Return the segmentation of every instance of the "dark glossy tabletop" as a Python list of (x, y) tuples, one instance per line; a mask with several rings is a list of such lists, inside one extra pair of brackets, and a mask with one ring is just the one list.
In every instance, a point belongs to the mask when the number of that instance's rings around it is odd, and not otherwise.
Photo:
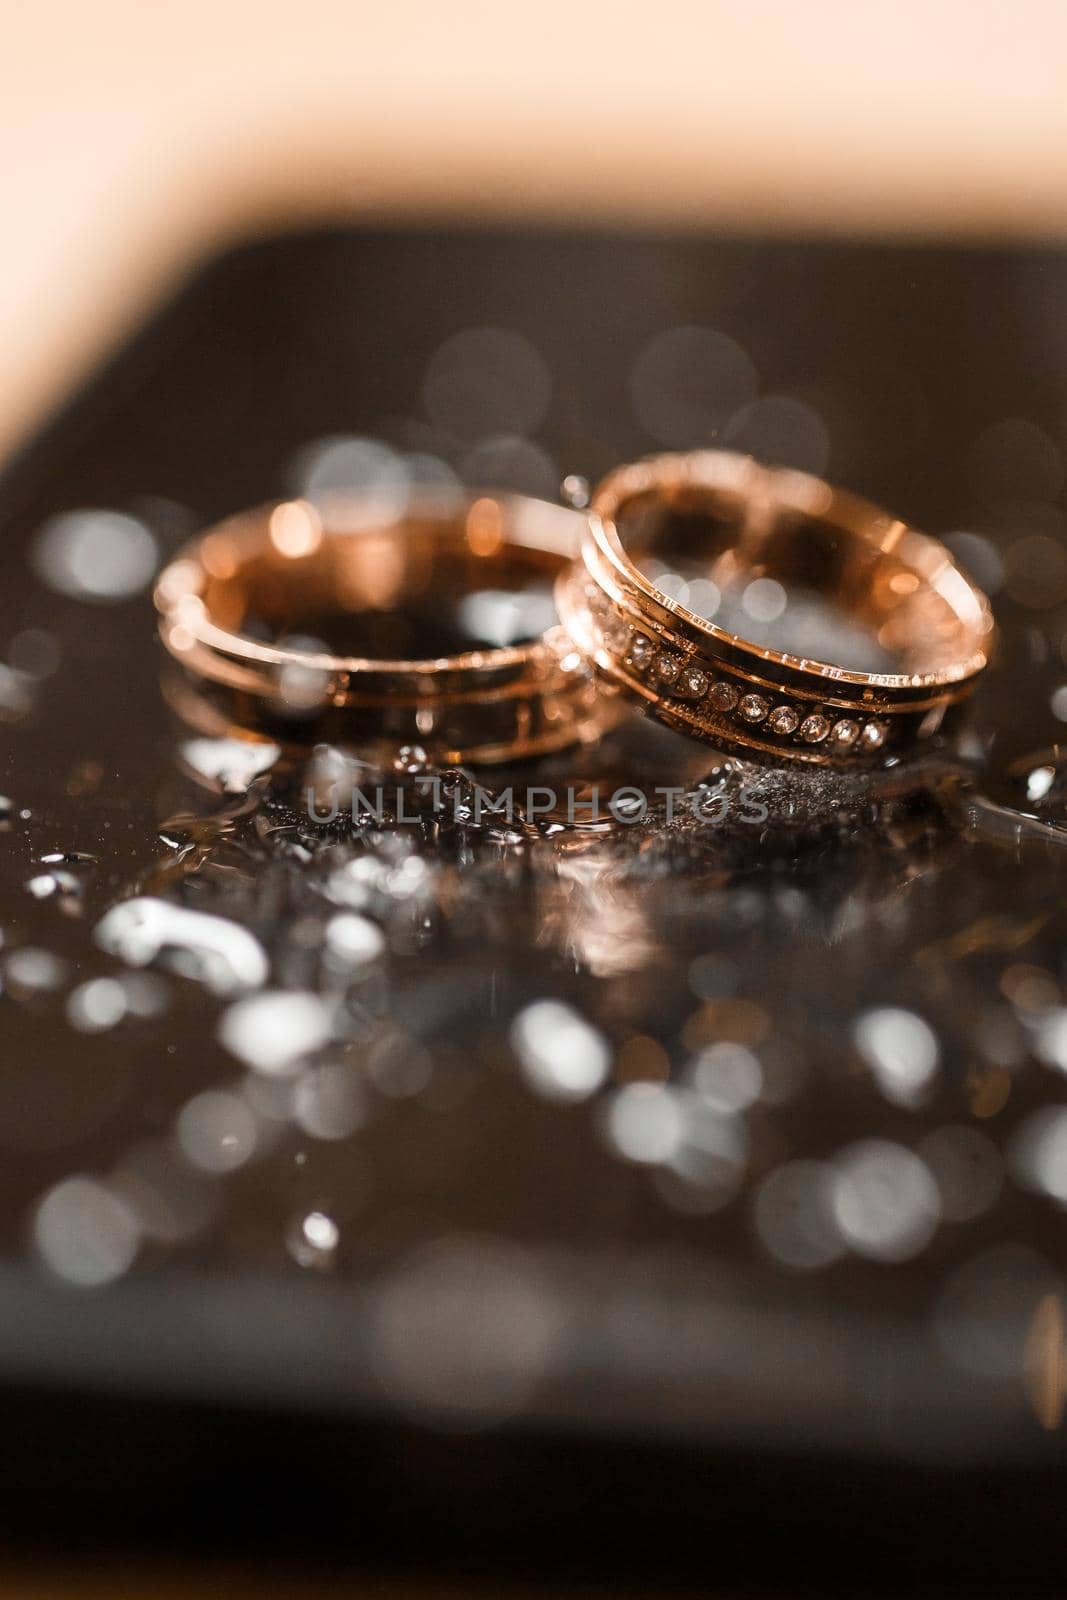
[[(381, 1552), (413, 1520), (430, 1550), (484, 1526), (520, 1566), (567, 1509), (588, 1528), (589, 1567), (612, 1566), (619, 1527), (674, 1563), (678, 1528), (708, 1521), (732, 1583), (770, 1523), (832, 1574), (872, 1542), (899, 1566), (952, 1565), (953, 1529), (969, 1526), (965, 1568), (1039, 1545), (1060, 1473), (1067, 1177), (1064, 774), (1055, 745), (1067, 714), (1067, 566), (1062, 499), (1067, 432), (1067, 264), (1059, 254), (666, 238), (457, 232), (316, 234), (260, 244), (213, 265), (4, 474), (4, 834), (0, 871), (5, 1069), (0, 1079), (0, 1374), (24, 1429), (80, 1441), (78, 1522), (122, 1529), (125, 1478), (149, 1539), (169, 1536), (161, 1506), (193, 1508), (190, 1538), (240, 1546), (252, 1524), (225, 1486), (229, 1446), (291, 1542), (325, 1509), (327, 1543)], [(674, 784), (715, 804), (707, 814), (591, 828), (554, 815), (476, 826), (464, 811), (317, 825), (307, 816), (305, 761), (248, 762), (176, 723), (163, 705), (147, 583), (152, 567), (202, 522), (329, 474), (445, 475), (554, 497), (559, 481), (653, 449), (716, 442), (830, 476), (943, 536), (994, 595), (1002, 645), (963, 740), (870, 778), (749, 769), (637, 719), (593, 749), (478, 778), (490, 787)], [(222, 920), (221, 955), (168, 935), (162, 964), (124, 931), (121, 904), (134, 895)], [(0, 1467), (22, 1516), (71, 1485), (72, 1461), (61, 1447), (8, 1450)], [(266, 1460), (274, 1417), (301, 1469), (283, 1494)], [(250, 947), (270, 966), (270, 995), (236, 972)], [(997, 1530), (967, 1512), (995, 1492), (1005, 1520)], [(352, 953), (368, 923), (379, 933), (373, 961)], [(150, 1459), (152, 1426), (170, 1429), (165, 1461)], [(109, 1396), (122, 1415), (106, 1462)], [(306, 1462), (326, 1431), (337, 1455)], [(358, 1487), (361, 1523), (340, 1517)]]

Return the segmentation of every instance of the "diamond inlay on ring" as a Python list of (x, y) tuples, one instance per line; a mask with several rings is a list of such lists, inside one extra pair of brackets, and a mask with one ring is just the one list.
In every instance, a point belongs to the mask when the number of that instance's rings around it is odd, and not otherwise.
[(844, 749), (853, 746), (860, 734), (859, 724), (849, 719), (843, 719), (836, 722), (832, 728), (831, 735), (834, 744)]
[[(828, 745), (841, 752), (874, 753), (882, 748), (887, 736), (887, 724), (880, 720), (862, 721), (843, 716), (835, 721), (820, 711), (807, 713), (787, 701), (775, 705), (763, 695), (755, 692), (743, 693), (726, 679), (714, 679), (706, 668), (660, 647), (657, 640), (630, 628), (622, 617), (605, 608), (593, 608), (599, 611), (597, 622), (601, 640), (630, 670), (650, 675), (663, 689), (683, 702), (693, 703), (705, 700), (722, 716), (732, 716), (753, 727), (763, 723), (768, 731), (784, 740), (793, 740), (809, 746)], [(689, 715), (697, 714), (695, 703)]]
[(654, 646), (651, 640), (645, 635), (635, 633), (631, 639), (627, 659), (636, 670), (644, 670), (651, 663), (654, 653)]
[(767, 700), (763, 696), (756, 694), (747, 694), (741, 698), (738, 708), (739, 715), (746, 721), (754, 724), (763, 720), (766, 716), (769, 708)]
[[(743, 693), (726, 679), (714, 680), (708, 669), (660, 647), (655, 639), (631, 629), (615, 613), (602, 614), (598, 621), (601, 640), (633, 671), (650, 674), (656, 682), (682, 702), (693, 703), (706, 700), (718, 714), (735, 717), (753, 727), (763, 723), (768, 731), (781, 739), (795, 741), (813, 747), (824, 743), (839, 751), (872, 754), (881, 749), (887, 738), (887, 724), (880, 720), (861, 721), (847, 716), (834, 720), (819, 710), (805, 715), (803, 709), (784, 701), (774, 706), (764, 695), (754, 692)], [(695, 703), (688, 715), (698, 714)]]
[(780, 705), (772, 711), (768, 720), (768, 725), (772, 731), (782, 736), (786, 736), (795, 732), (800, 722), (799, 713), (790, 705)]
[(827, 738), (830, 731), (830, 724), (827, 718), (820, 714), (816, 713), (805, 718), (800, 728), (800, 738), (810, 744), (820, 743)]
[(683, 669), (677, 684), (677, 692), (687, 698), (692, 699), (699, 699), (706, 693), (709, 682), (708, 675), (700, 668), (689, 666)]
[(890, 728), (882, 719), (843, 716), (836, 719), (824, 711), (806, 711), (804, 707), (787, 701), (777, 702), (753, 690), (744, 692), (726, 678), (715, 678), (708, 668), (684, 654), (664, 649), (658, 639), (632, 628), (626, 619), (602, 600), (595, 604), (589, 596), (599, 638), (621, 664), (651, 679), (662, 691), (664, 705), (672, 702), (685, 712), (687, 726), (700, 717), (699, 702), (704, 702), (716, 713), (755, 728), (762, 724), (766, 731), (781, 740), (810, 747), (827, 746), (842, 755), (872, 755), (884, 746)]
[(731, 711), (737, 704), (739, 697), (738, 691), (729, 683), (722, 681), (715, 683), (710, 691), (709, 698), (717, 710), (724, 713)]

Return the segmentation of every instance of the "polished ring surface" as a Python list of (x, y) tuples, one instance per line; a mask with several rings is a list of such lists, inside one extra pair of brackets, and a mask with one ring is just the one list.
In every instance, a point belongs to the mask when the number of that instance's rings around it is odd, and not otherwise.
[[(326, 739), (380, 756), (411, 742), (440, 764), (499, 762), (541, 754), (594, 738), (620, 713), (599, 692), (588, 666), (559, 626), (526, 641), (432, 655), (409, 651), (394, 657), (379, 646), (398, 637), (411, 648), (422, 644), (426, 627), (470, 595), (539, 590), (550, 603), (552, 581), (575, 555), (585, 519), (569, 510), (523, 496), (447, 494), (411, 502), (399, 516), (355, 496), (320, 507), (299, 500), (260, 508), (222, 522), (182, 550), (160, 576), (154, 593), (162, 641), (184, 670), (171, 681), (169, 696), (187, 720), (211, 729), (272, 738), (298, 745)], [(325, 615), (341, 618), (362, 653), (347, 655), (314, 643)], [(420, 613), (405, 633), (395, 631), (406, 608)]]
[[(987, 664), (994, 624), (986, 597), (958, 570), (945, 547), (873, 505), (804, 473), (762, 466), (746, 456), (710, 451), (653, 458), (614, 470), (595, 490), (579, 559), (557, 582), (557, 609), (572, 638), (604, 680), (665, 723), (714, 746), (792, 761), (834, 765), (886, 759), (939, 732)], [(811, 628), (812, 604), (800, 653), (745, 637), (744, 596), (756, 579), (764, 580), (762, 595), (805, 595), (850, 631), (860, 665), (839, 666), (826, 659), (834, 627)], [(666, 538), (715, 599), (740, 596), (742, 603), (716, 610), (717, 623), (682, 602), (695, 587), (673, 577), (668, 593), (640, 565)]]

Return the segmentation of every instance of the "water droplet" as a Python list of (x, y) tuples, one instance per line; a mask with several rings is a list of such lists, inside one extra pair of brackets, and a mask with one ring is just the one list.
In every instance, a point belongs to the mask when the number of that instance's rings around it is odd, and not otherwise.
[(181, 747), (181, 759), (196, 775), (219, 784), (225, 792), (235, 794), (246, 792), (253, 779), (270, 769), (281, 755), (280, 747), (271, 743), (262, 743), (232, 738), (199, 738), (184, 742)]
[(563, 480), (561, 487), (561, 497), (565, 504), (576, 510), (583, 509), (589, 505), (591, 489), (588, 479), (578, 474), (568, 474)]
[(609, 1139), (617, 1151), (629, 1160), (640, 1163), (668, 1162), (681, 1147), (685, 1131), (682, 1107), (677, 1093), (667, 1086), (645, 1083), (637, 1083), (625, 1086), (613, 1096), (607, 1109), (606, 1126)]
[(491, 432), (527, 435), (537, 430), (547, 413), (551, 395), (551, 377), (544, 360), (528, 340), (513, 330), (487, 327), (463, 330), (443, 342), (430, 361), (422, 391), (427, 415), (438, 428), (451, 435), (471, 442)]
[(557, 1001), (541, 1000), (526, 1007), (513, 1021), (510, 1037), (526, 1078), (537, 1091), (549, 1099), (571, 1101), (584, 1099), (595, 1092), (606, 1079), (610, 1063), (610, 1054), (604, 1037), (570, 1007)]
[(122, 1020), (127, 1008), (127, 996), (122, 983), (108, 976), (86, 981), (73, 990), (68, 998), (66, 1007), (68, 1019), (74, 1027), (83, 1032), (99, 1032), (108, 1030)]
[(399, 454), (380, 440), (350, 436), (329, 436), (306, 446), (295, 462), (296, 488), (329, 516), (342, 520), (345, 530), (374, 529), (390, 524), (403, 515), (409, 501), (410, 476), (407, 464)]
[(294, 1088), (292, 1098), (292, 1115), (298, 1126), (308, 1135), (317, 1139), (331, 1141), (349, 1138), (365, 1121), (367, 1096), (363, 1080), (353, 1067), (343, 1062), (326, 1062), (303, 1071)]
[(36, 947), (26, 946), (11, 951), (6, 958), (4, 969), (7, 988), (16, 998), (24, 998), (40, 993), (55, 991), (66, 981), (69, 970), (67, 963), (51, 952)]
[(940, 1199), (934, 1179), (925, 1164), (904, 1146), (885, 1140), (867, 1140), (848, 1147), (836, 1161), (833, 1188), (833, 1210), (838, 1229), (857, 1253), (875, 1260), (899, 1262), (918, 1254), (934, 1235), (940, 1215)]
[(384, 953), (385, 943), (381, 930), (370, 920), (354, 913), (339, 913), (328, 920), (325, 929), (325, 943), (327, 951), (345, 968), (357, 968), (377, 960)]
[(857, 1047), (873, 1074), (886, 1098), (895, 1104), (913, 1106), (925, 1097), (938, 1066), (939, 1050), (936, 1036), (925, 1020), (911, 1012), (897, 1007), (883, 1007), (866, 1012), (856, 1022), (853, 1033)]
[(90, 602), (104, 603), (125, 600), (145, 588), (155, 572), (158, 556), (155, 540), (146, 526), (136, 518), (113, 510), (81, 510), (65, 513), (49, 520), (39, 531), (32, 548), (32, 562), (40, 579), (59, 593)]
[(140, 1232), (135, 1215), (119, 1195), (94, 1178), (75, 1176), (60, 1182), (43, 1197), (34, 1215), (33, 1234), (36, 1247), (47, 1266), (68, 1284), (83, 1288), (99, 1287), (122, 1276), (132, 1264), (138, 1248)]
[(191, 1099), (182, 1109), (177, 1119), (175, 1129), (180, 1149), (194, 1166), (215, 1175), (236, 1170), (250, 1159), (257, 1145), (257, 1120), (250, 1106), (240, 1096), (221, 1090), (207, 1090)]
[(639, 353), (629, 382), (633, 407), (641, 423), (658, 442), (677, 449), (708, 445), (735, 410), (755, 397), (758, 374), (744, 349), (728, 336), (708, 327), (680, 326), (655, 335)]
[(800, 1270), (813, 1270), (825, 1266), (842, 1256), (844, 1245), (834, 1221), (832, 1206), (832, 1169), (825, 1163), (797, 1159), (781, 1166), (766, 1179), (756, 1195), (754, 1216), (757, 1232), (770, 1254), (783, 1265)]
[(336, 1222), (324, 1212), (316, 1210), (293, 1219), (286, 1232), (286, 1243), (290, 1254), (300, 1266), (325, 1271), (333, 1265), (340, 1240), (340, 1231)]
[(222, 916), (196, 911), (143, 895), (114, 906), (97, 925), (93, 935), (98, 946), (132, 966), (145, 966), (155, 960), (223, 995), (264, 984), (270, 971), (263, 945), (246, 929)]
[(226, 1010), (219, 1024), (219, 1038), (230, 1052), (254, 1070), (270, 1074), (285, 1074), (294, 1070), (301, 1060), (321, 1048), (330, 1040), (332, 1029), (330, 1010), (321, 998), (311, 992), (274, 989), (238, 1001)]

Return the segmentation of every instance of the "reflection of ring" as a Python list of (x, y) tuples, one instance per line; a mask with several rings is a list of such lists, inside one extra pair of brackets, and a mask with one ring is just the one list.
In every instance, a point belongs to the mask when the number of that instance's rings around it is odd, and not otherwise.
[[(786, 759), (827, 764), (893, 755), (942, 728), (946, 714), (969, 693), (987, 661), (993, 623), (987, 599), (958, 571), (945, 547), (870, 504), (803, 473), (762, 467), (748, 458), (726, 453), (702, 452), (650, 459), (612, 472), (596, 489), (579, 559), (556, 585), (560, 615), (576, 644), (607, 681), (639, 700), (660, 720), (715, 746), (737, 746)], [(852, 667), (833, 665), (824, 658), (834, 632)]]
[[(322, 739), (379, 750), (417, 743), (438, 763), (494, 762), (531, 756), (594, 737), (619, 713), (597, 693), (591, 673), (562, 630), (551, 626), (551, 583), (576, 550), (584, 519), (574, 512), (520, 495), (415, 501), (400, 518), (375, 519), (373, 506), (355, 499), (319, 508), (298, 500), (233, 517), (189, 545), (161, 574), (155, 594), (163, 643), (182, 665), (219, 725), (299, 743)], [(462, 632), (448, 620), (458, 610), (466, 625)]]

